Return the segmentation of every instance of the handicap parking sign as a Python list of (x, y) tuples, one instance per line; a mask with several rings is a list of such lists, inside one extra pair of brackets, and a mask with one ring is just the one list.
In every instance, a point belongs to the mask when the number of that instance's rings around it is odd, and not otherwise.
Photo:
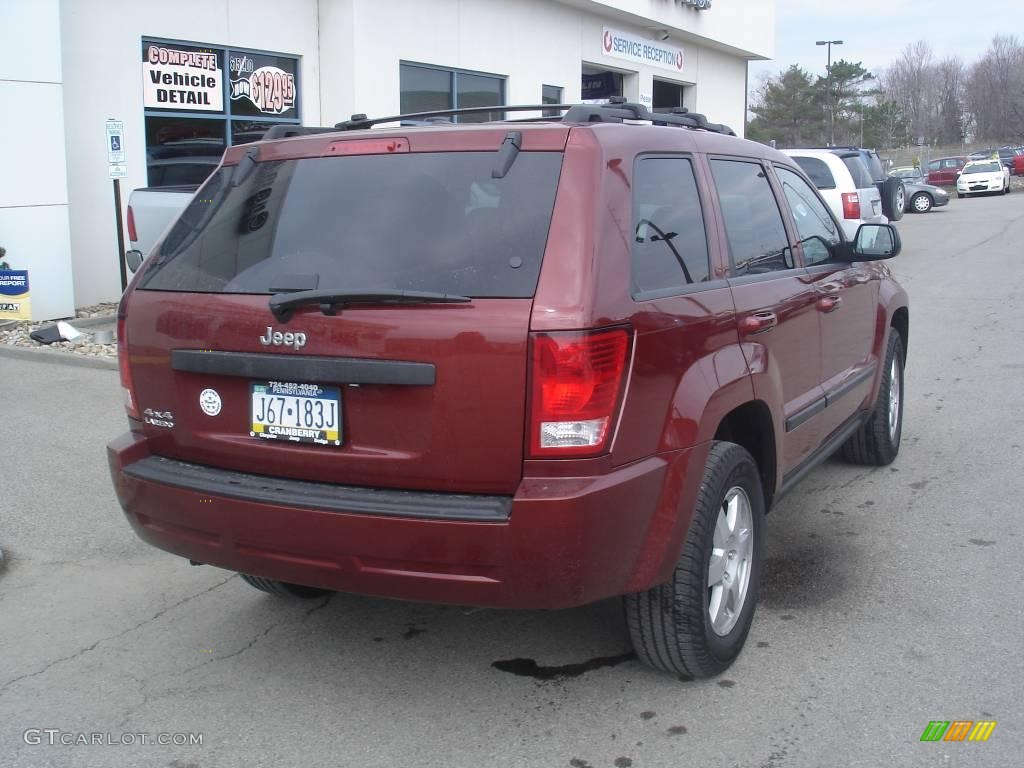
[(125, 163), (125, 155), (123, 141), (123, 122), (118, 120), (111, 119), (106, 122), (108, 164), (113, 165), (119, 165)]

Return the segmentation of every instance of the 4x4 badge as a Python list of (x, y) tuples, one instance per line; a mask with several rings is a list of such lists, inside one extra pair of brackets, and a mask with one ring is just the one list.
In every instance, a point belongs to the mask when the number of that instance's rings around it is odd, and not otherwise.
[(150, 408), (146, 408), (143, 413), (143, 419), (145, 423), (155, 426), (165, 428), (171, 428), (175, 427), (173, 413), (169, 411), (158, 411)]

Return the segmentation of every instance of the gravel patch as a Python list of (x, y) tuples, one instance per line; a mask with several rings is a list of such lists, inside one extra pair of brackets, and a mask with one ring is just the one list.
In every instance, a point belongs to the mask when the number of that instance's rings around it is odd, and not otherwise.
[[(55, 342), (49, 345), (40, 344), (29, 337), (31, 333), (41, 328), (55, 324), (56, 321), (44, 321), (0, 323), (0, 345), (28, 348), (93, 357), (117, 358), (116, 339), (110, 343), (94, 343), (94, 336), (99, 332), (109, 331), (115, 326), (117, 302), (98, 304), (78, 309), (74, 318), (68, 318), (68, 322), (83, 334), (72, 342)], [(89, 327), (76, 327), (76, 321), (89, 321)], [(109, 317), (109, 325), (102, 321)]]

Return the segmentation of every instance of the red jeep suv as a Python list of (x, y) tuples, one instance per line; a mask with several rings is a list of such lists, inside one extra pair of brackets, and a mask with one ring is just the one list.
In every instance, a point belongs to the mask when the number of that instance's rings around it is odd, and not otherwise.
[(764, 514), (774, 501), (837, 449), (856, 463), (888, 464), (900, 448), (908, 299), (882, 261), (900, 252), (898, 232), (890, 225), (863, 225), (852, 243), (794, 161), (692, 113), (652, 114), (638, 104), (568, 106), (562, 119), (377, 128), (362, 115), (331, 129), (288, 129), (295, 136), (228, 148), (221, 164), (137, 272), (120, 305), (118, 335), (122, 384), (130, 430), (107, 447), (112, 478), (129, 523), (143, 540), (190, 560), (236, 571), (252, 586), (277, 594), (310, 596), (333, 590), (404, 599), (507, 608), (561, 608), (621, 595), (637, 655), (651, 666), (686, 676), (716, 675), (738, 656), (752, 622), (765, 543)]

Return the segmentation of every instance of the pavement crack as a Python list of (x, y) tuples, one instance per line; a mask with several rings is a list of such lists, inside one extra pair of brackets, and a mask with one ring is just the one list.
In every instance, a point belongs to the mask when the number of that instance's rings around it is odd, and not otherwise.
[(13, 678), (5, 682), (0, 688), (0, 695), (2, 695), (13, 685), (24, 680), (42, 675), (58, 664), (74, 660), (94, 650), (103, 643), (120, 638), (160, 618), (172, 610), (184, 604), (202, 596), (222, 586), (235, 577), (234, 574), (226, 579), (208, 588), (187, 597), (159, 611), (143, 621), (129, 628), (115, 634), (100, 639), (70, 655), (56, 659), (45, 665), (42, 669)]
[(307, 621), (311, 615), (327, 607), (334, 593), (332, 593), (325, 596), (322, 602), (305, 611), (301, 619), (302, 622)]

